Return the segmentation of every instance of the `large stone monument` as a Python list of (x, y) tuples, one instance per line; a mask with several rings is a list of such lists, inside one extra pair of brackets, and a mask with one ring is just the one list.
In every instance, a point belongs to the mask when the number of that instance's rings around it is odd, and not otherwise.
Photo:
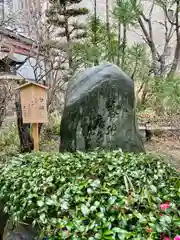
[(68, 151), (72, 152), (77, 150), (84, 151), (89, 151), (97, 148), (109, 150), (120, 149), (127, 152), (144, 152), (144, 146), (136, 125), (135, 107), (134, 86), (132, 80), (120, 69), (116, 66), (111, 64), (104, 64), (99, 66), (93, 67), (77, 74), (69, 82), (65, 102), (64, 112), (62, 117), (60, 135), (61, 138), (60, 151)]

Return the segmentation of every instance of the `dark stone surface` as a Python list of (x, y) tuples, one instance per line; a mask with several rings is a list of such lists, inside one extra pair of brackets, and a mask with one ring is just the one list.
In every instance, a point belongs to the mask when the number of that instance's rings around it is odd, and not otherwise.
[(134, 104), (135, 103), (134, 92), (134, 86), (132, 80), (120, 69), (116, 66), (111, 64), (104, 64), (102, 65), (90, 68), (74, 76), (69, 83), (65, 103), (64, 112), (62, 118), (60, 136), (61, 138), (60, 151), (77, 151), (75, 150), (85, 151), (92, 150), (96, 148), (111, 150), (120, 148), (124, 151), (133, 152), (140, 152), (144, 151), (143, 143), (137, 128)]
[(4, 206), (2, 205), (4, 204), (0, 203), (0, 240), (2, 240), (2, 238), (4, 230), (8, 217), (3, 211)]
[(31, 225), (25, 224), (19, 224), (15, 226), (13, 225), (11, 221), (8, 221), (5, 228), (3, 236), (3, 240), (32, 240), (37, 239), (38, 234), (37, 233), (35, 229), (33, 229)]

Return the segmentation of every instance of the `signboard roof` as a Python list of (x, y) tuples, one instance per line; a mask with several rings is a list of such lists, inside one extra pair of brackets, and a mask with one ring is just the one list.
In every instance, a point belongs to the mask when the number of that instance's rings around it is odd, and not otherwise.
[(15, 89), (21, 89), (32, 85), (46, 89), (48, 89), (48, 87), (47, 86), (34, 82), (30, 81), (22, 85)]

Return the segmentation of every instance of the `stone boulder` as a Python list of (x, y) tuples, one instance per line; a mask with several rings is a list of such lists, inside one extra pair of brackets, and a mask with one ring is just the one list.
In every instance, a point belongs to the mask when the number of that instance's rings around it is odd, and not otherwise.
[(89, 151), (97, 148), (109, 150), (121, 149), (127, 152), (143, 152), (144, 150), (143, 142), (138, 131), (136, 122), (134, 88), (133, 81), (120, 69), (116, 66), (111, 64), (104, 64), (99, 66), (93, 67), (77, 74), (69, 82), (65, 102), (65, 106), (61, 122), (60, 139), (61, 137), (60, 151), (68, 151), (72, 152), (77, 150), (82, 151)]
[(28, 224), (17, 224), (16, 226), (10, 221), (8, 221), (4, 230), (4, 232), (2, 240), (33, 240), (37, 239), (38, 235), (38, 234), (34, 228), (32, 228), (32, 226)]

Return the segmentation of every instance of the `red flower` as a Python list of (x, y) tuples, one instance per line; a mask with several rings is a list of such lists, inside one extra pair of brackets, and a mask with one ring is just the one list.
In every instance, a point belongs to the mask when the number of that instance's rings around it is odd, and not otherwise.
[(177, 236), (173, 239), (176, 240), (180, 240), (180, 236)]
[(163, 210), (165, 210), (169, 208), (170, 206), (170, 202), (168, 202), (170, 201), (166, 202), (160, 205), (160, 209)]

